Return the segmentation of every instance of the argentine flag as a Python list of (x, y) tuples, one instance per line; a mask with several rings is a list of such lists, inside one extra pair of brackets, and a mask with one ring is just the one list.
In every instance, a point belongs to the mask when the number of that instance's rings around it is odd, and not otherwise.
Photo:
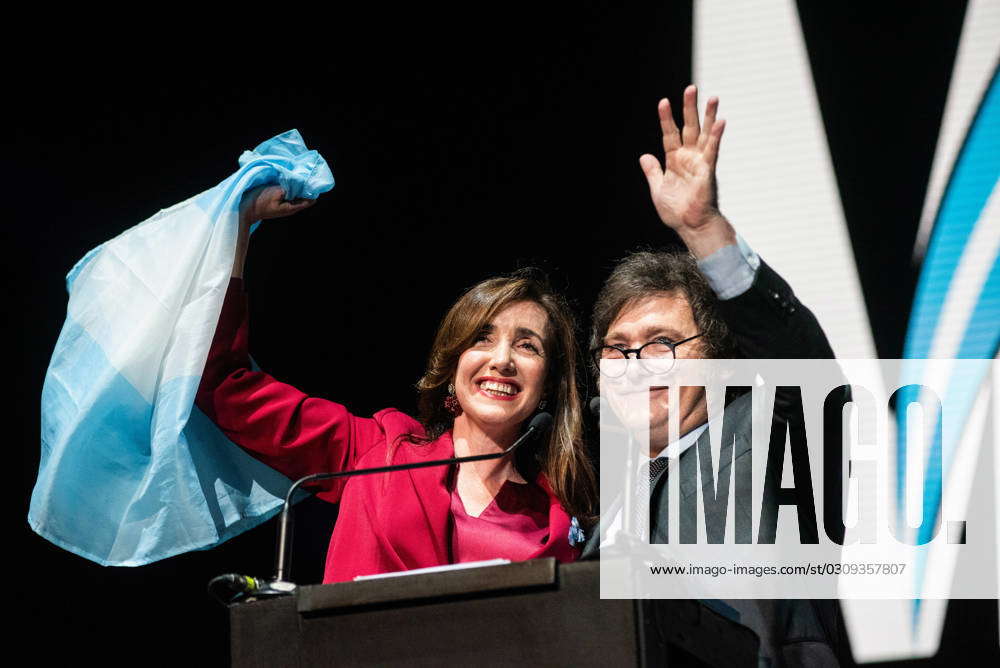
[(242, 154), (239, 170), (215, 187), (159, 213), (87, 253), (67, 274), (68, 314), (53, 353), (42, 390), (41, 461), (28, 516), (30, 527), (51, 542), (103, 565), (138, 566), (194, 549), (210, 548), (264, 521), (278, 510), (291, 482), (235, 446), (193, 404), (230, 278), (238, 231), (238, 208), (244, 191), (275, 182), (284, 188), (286, 199), (315, 198), (334, 187), (333, 174), (319, 152), (307, 150), (300, 133), (291, 129)]

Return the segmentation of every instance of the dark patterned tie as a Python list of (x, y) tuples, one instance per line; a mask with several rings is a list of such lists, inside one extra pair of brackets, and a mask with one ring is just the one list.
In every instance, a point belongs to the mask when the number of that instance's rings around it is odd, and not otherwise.
[(657, 457), (642, 464), (637, 476), (635, 496), (633, 504), (633, 530), (640, 539), (645, 540), (649, 534), (649, 517), (646, 511), (652, 485), (657, 478), (669, 466), (669, 459), (665, 457)]

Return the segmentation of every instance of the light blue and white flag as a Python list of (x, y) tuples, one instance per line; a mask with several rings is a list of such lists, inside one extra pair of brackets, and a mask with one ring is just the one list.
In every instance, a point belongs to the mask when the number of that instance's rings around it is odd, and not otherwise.
[(260, 185), (277, 183), (285, 189), (286, 199), (314, 198), (334, 187), (333, 175), (322, 155), (307, 149), (298, 131), (290, 130), (241, 155), (239, 170), (215, 187), (159, 213), (87, 253), (67, 275), (68, 313), (43, 384), (40, 469), (27, 518), (33, 530), (57, 545), (104, 565), (137, 566), (195, 549), (210, 548), (262, 522), (277, 511), (291, 482), (234, 445), (193, 404), (231, 274), (238, 231), (238, 210), (243, 192)]

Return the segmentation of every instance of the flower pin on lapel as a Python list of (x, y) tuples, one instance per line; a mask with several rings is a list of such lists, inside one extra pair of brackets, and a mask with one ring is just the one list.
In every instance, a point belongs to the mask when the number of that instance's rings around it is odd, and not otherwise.
[(568, 541), (570, 545), (575, 547), (578, 544), (582, 544), (585, 540), (585, 534), (579, 524), (578, 520), (575, 516), (571, 518), (571, 524), (568, 535)]

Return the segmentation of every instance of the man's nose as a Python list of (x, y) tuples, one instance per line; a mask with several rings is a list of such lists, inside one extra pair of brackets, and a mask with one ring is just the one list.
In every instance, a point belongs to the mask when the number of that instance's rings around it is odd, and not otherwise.
[(626, 364), (625, 382), (629, 385), (635, 387), (641, 386), (645, 387), (649, 385), (649, 377), (652, 375), (646, 369), (645, 359), (641, 361), (638, 357), (638, 353), (633, 353), (628, 356)]

